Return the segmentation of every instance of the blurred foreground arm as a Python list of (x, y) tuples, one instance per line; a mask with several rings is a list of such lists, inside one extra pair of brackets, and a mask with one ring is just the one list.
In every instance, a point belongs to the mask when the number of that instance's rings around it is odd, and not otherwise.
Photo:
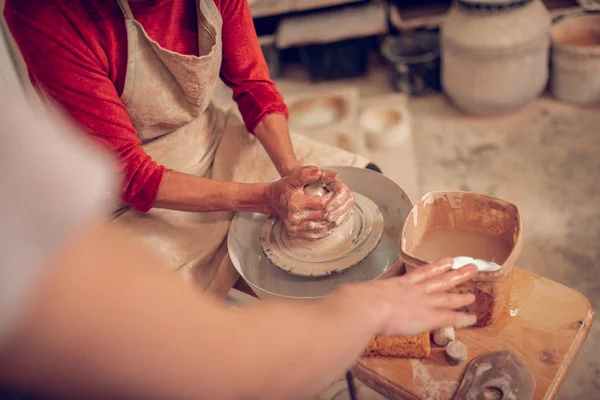
[(352, 364), (373, 335), (379, 332), (410, 335), (442, 326), (472, 323), (466, 316), (448, 310), (472, 302), (471, 296), (444, 294), (447, 288), (473, 275), (470, 268), (441, 275), (449, 268), (450, 263), (439, 263), (419, 273), (396, 279), (347, 287), (325, 300), (310, 302), (266, 302), (240, 309), (229, 308), (198, 293), (160, 266), (152, 255), (105, 228), (98, 228), (82, 232), (70, 241), (53, 257), (18, 329), (0, 352), (0, 382), (11, 387), (53, 394), (61, 398), (81, 398), (280, 399), (305, 398), (323, 389)]
[(307, 398), (323, 389), (353, 363), (372, 336), (378, 333), (411, 335), (441, 327), (474, 323), (473, 318), (451, 310), (473, 302), (473, 296), (445, 293), (448, 289), (470, 278), (477, 270), (468, 266), (450, 273), (451, 260), (439, 262), (403, 277), (345, 287), (324, 300), (299, 302), (265, 302), (239, 309), (228, 307), (197, 292), (166, 270), (152, 253), (113, 231), (110, 224), (91, 222), (101, 202), (110, 198), (110, 166), (75, 134), (71, 136), (69, 124), (58, 125), (29, 108), (23, 96), (5, 91), (0, 80), (0, 319), (0, 388), (58, 398), (231, 399), (278, 399)]

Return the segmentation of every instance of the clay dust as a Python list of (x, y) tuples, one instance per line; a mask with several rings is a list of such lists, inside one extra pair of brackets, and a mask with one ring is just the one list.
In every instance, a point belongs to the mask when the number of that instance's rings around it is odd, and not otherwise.
[(410, 361), (412, 369), (414, 387), (416, 392), (421, 398), (431, 400), (447, 400), (452, 398), (458, 387), (458, 383), (454, 381), (444, 379), (429, 371), (428, 367), (420, 360), (416, 359), (411, 359)]

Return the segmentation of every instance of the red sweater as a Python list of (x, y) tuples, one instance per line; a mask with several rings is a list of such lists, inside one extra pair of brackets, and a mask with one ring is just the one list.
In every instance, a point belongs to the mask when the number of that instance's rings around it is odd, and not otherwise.
[[(127, 41), (125, 21), (116, 0), (7, 0), (4, 15), (25, 59), (33, 83), (52, 97), (90, 134), (113, 151), (122, 163), (123, 183), (122, 200), (141, 211), (149, 210), (154, 202), (166, 167), (157, 164), (142, 148), (136, 132), (119, 97), (123, 90), (127, 61)], [(287, 110), (269, 75), (256, 35), (247, 0), (214, 0), (223, 18), (222, 38), (223, 46), (222, 79), (230, 87), (249, 131), (253, 132), (257, 124), (268, 114), (277, 113), (287, 114)], [(136, 19), (144, 27), (150, 37), (169, 50), (189, 55), (198, 55), (198, 46), (196, 14), (196, 0), (148, 0), (143, 2), (129, 2)]]

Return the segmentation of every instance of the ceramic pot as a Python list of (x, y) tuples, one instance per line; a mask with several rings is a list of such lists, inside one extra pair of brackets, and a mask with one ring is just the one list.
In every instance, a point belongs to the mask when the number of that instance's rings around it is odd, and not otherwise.
[(470, 281), (459, 286), (451, 291), (462, 293), (475, 293), (476, 302), (464, 310), (477, 315), (477, 326), (488, 326), (499, 317), (506, 308), (510, 298), (511, 281), (514, 265), (520, 254), (523, 243), (523, 224), (518, 208), (513, 204), (487, 195), (467, 192), (452, 191), (427, 193), (412, 209), (404, 226), (399, 245), (401, 258), (409, 271), (427, 264), (425, 260), (420, 259), (414, 254), (428, 232), (435, 229), (454, 228), (477, 232), (488, 235), (511, 245), (510, 252), (497, 271), (481, 271)]
[(442, 25), (441, 41), (442, 55), (442, 86), (449, 98), (460, 108), (469, 113), (481, 115), (495, 115), (513, 112), (521, 108), (538, 96), (545, 89), (548, 78), (549, 35), (552, 18), (540, 0), (456, 0)]
[(558, 99), (584, 105), (600, 103), (600, 14), (586, 11), (562, 16), (555, 20), (555, 24), (552, 30), (552, 64), (551, 89), (554, 96)]

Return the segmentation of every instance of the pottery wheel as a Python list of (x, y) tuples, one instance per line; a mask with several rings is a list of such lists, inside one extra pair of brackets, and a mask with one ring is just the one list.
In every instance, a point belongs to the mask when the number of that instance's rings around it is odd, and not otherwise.
[(269, 218), (262, 227), (260, 239), (263, 252), (272, 263), (279, 268), (293, 275), (318, 277), (338, 273), (358, 264), (371, 254), (378, 246), (383, 234), (384, 224), (383, 216), (375, 203), (366, 197), (358, 193), (353, 193), (355, 202), (353, 213), (346, 221), (336, 228), (325, 238), (316, 240), (306, 240), (295, 238), (289, 236), (282, 221), (278, 218)]
[(398, 242), (404, 223), (412, 208), (412, 203), (404, 191), (396, 184), (382, 174), (364, 168), (327, 166), (327, 169), (338, 172), (341, 180), (346, 183), (353, 192), (368, 193), (369, 199), (375, 203), (383, 216), (385, 227), (380, 243), (374, 251), (358, 265), (341, 273), (317, 277), (309, 277), (290, 274), (276, 266), (265, 255), (260, 241), (261, 231), (269, 217), (258, 213), (246, 212), (238, 212), (232, 222), (227, 241), (229, 253), (232, 263), (241, 276), (261, 299), (274, 298), (301, 299), (324, 297), (341, 285), (372, 280), (394, 275), (402, 271), (402, 264), (398, 262)]

